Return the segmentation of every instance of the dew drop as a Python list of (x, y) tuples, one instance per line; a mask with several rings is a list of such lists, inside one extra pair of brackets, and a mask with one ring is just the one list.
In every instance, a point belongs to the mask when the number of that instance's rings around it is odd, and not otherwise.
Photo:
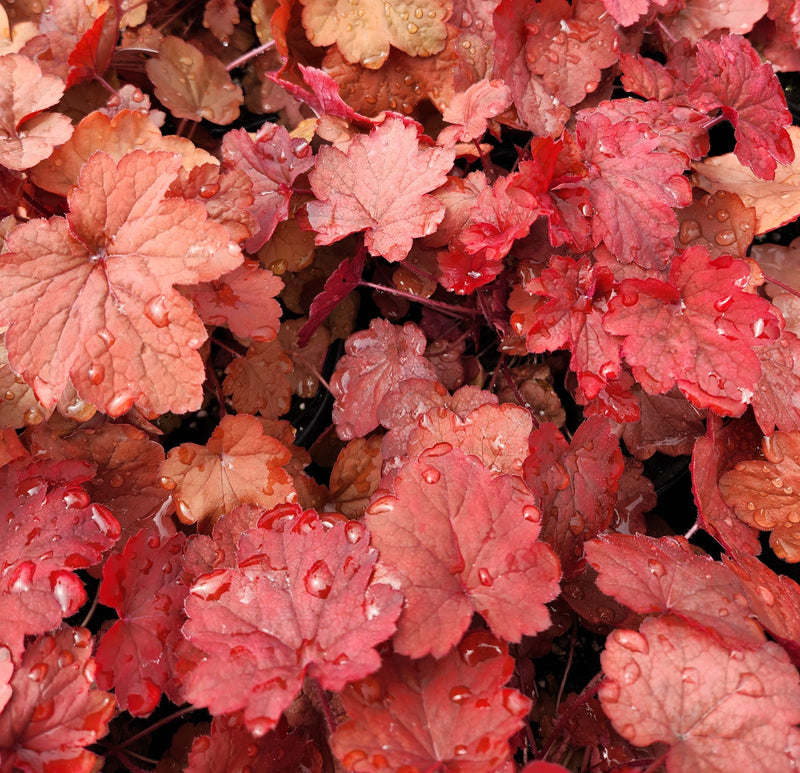
[(13, 401), (16, 397), (16, 394), (11, 390), (9, 390), (5, 392), (5, 400), (9, 401)]
[(663, 577), (665, 573), (665, 568), (661, 562), (655, 559), (649, 559), (648, 562), (648, 566), (650, 571), (652, 575), (658, 578)]
[(702, 231), (699, 223), (694, 220), (686, 220), (681, 223), (678, 237), (682, 244), (686, 245), (699, 238), (702, 236)]
[(460, 744), (455, 746), (453, 751), (455, 756), (465, 756), (468, 752), (468, 747), (462, 744)]
[(31, 680), (38, 683), (43, 681), (47, 675), (49, 668), (46, 663), (38, 663), (31, 668), (28, 675)]
[(90, 382), (94, 385), (98, 385), (103, 382), (105, 375), (105, 371), (104, 366), (100, 363), (93, 363), (89, 368), (87, 372), (87, 376)]
[(361, 699), (367, 703), (376, 703), (381, 701), (383, 696), (383, 692), (380, 684), (376, 678), (372, 676), (368, 676), (363, 679), (353, 682), (351, 686)]
[(91, 507), (91, 518), (103, 535), (112, 534), (118, 531), (118, 525), (111, 512), (105, 506), (94, 504)]
[(158, 328), (165, 328), (169, 323), (169, 310), (167, 304), (167, 298), (163, 295), (153, 296), (146, 304), (144, 312), (146, 317)]
[(541, 512), (539, 508), (532, 505), (527, 506), (523, 507), (522, 514), (524, 519), (530, 522), (535, 523), (539, 523), (541, 520)]
[(649, 646), (645, 637), (636, 631), (624, 629), (620, 629), (612, 632), (611, 637), (618, 644), (629, 651), (644, 654), (646, 655), (649, 651)]
[(161, 476), (159, 479), (159, 485), (163, 488), (167, 490), (174, 490), (176, 487), (176, 481), (172, 478), (168, 476)]
[(53, 699), (48, 699), (37, 704), (31, 717), (31, 721), (36, 722), (40, 722), (48, 719), (53, 716), (55, 707)]
[(422, 476), (425, 481), (430, 484), (434, 484), (438, 482), (440, 478), (440, 472), (434, 468), (429, 468), (423, 471)]
[(304, 577), (304, 586), (306, 591), (311, 595), (317, 598), (326, 599), (330, 592), (333, 581), (333, 576), (327, 564), (322, 560), (317, 560), (306, 573)]
[(634, 684), (639, 678), (641, 674), (641, 670), (638, 664), (634, 661), (630, 661), (624, 667), (621, 674), (622, 682), (627, 686)]
[(356, 544), (362, 539), (366, 532), (365, 528), (359, 521), (348, 521), (345, 527), (345, 535), (349, 544)]
[(117, 394), (107, 403), (107, 414), (112, 417), (117, 417), (122, 415), (129, 411), (134, 402), (134, 398), (131, 396), (123, 394)]
[(246, 754), (250, 759), (255, 758), (258, 754), (258, 746), (255, 744), (249, 744), (246, 750)]
[(774, 606), (775, 602), (775, 597), (771, 590), (765, 586), (759, 585), (756, 591), (758, 595), (765, 605), (770, 606)]
[(346, 769), (350, 770), (354, 769), (355, 765), (367, 758), (367, 754), (362, 750), (355, 749), (346, 753), (342, 759), (342, 764)]
[(97, 335), (102, 341), (106, 348), (110, 348), (115, 343), (116, 339), (114, 335), (106, 328), (102, 328), (97, 331)]
[(618, 702), (621, 690), (618, 682), (614, 681), (607, 681), (600, 684), (599, 695), (602, 701), (612, 703)]
[(88, 506), (91, 500), (89, 494), (81, 488), (70, 488), (65, 491), (62, 501), (66, 509), (82, 509)]
[(721, 231), (715, 235), (714, 240), (718, 246), (731, 246), (736, 240), (736, 236), (734, 231), (730, 229)]
[(681, 680), (685, 683), (689, 685), (696, 685), (698, 682), (698, 678), (699, 674), (696, 668), (688, 667), (681, 670)]
[(112, 487), (117, 488), (123, 485), (125, 480), (124, 476), (119, 473), (113, 473), (109, 479), (109, 483)]
[(450, 700), (455, 703), (460, 704), (466, 701), (472, 694), (470, 688), (464, 685), (456, 685), (450, 689), (449, 694)]
[(202, 185), (199, 190), (199, 194), (201, 198), (207, 199), (213, 197), (219, 192), (220, 188), (219, 184), (214, 183), (209, 185)]
[(621, 296), (621, 300), (622, 304), (628, 307), (631, 307), (637, 304), (639, 299), (638, 293), (634, 291), (627, 290), (622, 292)]
[(762, 698), (765, 694), (765, 688), (759, 677), (755, 674), (750, 672), (746, 672), (741, 674), (735, 690), (736, 693), (755, 698)]
[(464, 663), (471, 667), (475, 667), (481, 662), (498, 656), (502, 654), (502, 649), (498, 644), (496, 639), (487, 631), (479, 630), (467, 634), (458, 645), (459, 653)]
[(179, 518), (183, 523), (193, 523), (195, 520), (191, 509), (187, 503), (180, 499), (173, 497), (173, 501), (176, 508), (176, 511)]
[(493, 583), (493, 578), (490, 572), (487, 568), (478, 568), (478, 578), (481, 584), (487, 587), (491, 587)]
[(713, 305), (717, 312), (724, 313), (730, 307), (733, 301), (732, 296), (726, 296), (726, 297), (716, 300)]

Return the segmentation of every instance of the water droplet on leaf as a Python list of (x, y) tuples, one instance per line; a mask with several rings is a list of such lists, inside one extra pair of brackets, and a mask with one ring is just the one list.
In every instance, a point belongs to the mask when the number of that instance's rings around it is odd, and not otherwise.
[(327, 564), (322, 560), (317, 560), (306, 573), (304, 577), (304, 586), (306, 591), (311, 595), (317, 598), (326, 599), (330, 592), (333, 581), (333, 576)]

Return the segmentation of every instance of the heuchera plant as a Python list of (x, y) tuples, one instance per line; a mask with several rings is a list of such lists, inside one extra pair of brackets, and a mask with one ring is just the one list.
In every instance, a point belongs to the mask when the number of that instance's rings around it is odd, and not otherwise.
[(785, 99), (800, 64), (799, 0), (366, 0), (10, 1), (0, 8), (0, 773), (88, 773), (92, 770), (231, 773), (720, 773), (789, 773), (800, 765), (800, 586), (790, 577), (800, 554), (800, 251), (791, 223), (800, 217), (800, 137)]

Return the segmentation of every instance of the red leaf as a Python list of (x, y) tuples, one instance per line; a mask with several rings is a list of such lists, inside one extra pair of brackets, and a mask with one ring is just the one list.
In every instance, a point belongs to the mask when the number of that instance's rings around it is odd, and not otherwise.
[(298, 138), (291, 138), (285, 128), (276, 124), (267, 123), (259, 131), (253, 140), (244, 129), (231, 130), (225, 134), (222, 144), (223, 163), (226, 169), (239, 169), (245, 171), (252, 181), (255, 200), (251, 207), (251, 211), (257, 221), (258, 229), (244, 244), (248, 252), (255, 253), (269, 240), (278, 224), (289, 217), (289, 202), (296, 178), (311, 169), (315, 163), (313, 153), (307, 142)]
[(87, 31), (82, 36), (68, 57), (69, 73), (66, 85), (69, 88), (83, 81), (102, 76), (109, 67), (116, 46), (119, 27), (119, 23), (116, 12), (112, 8), (98, 17)]
[[(6, 597), (3, 603), (13, 609), (44, 602), (29, 622), (24, 618), (15, 625), (9, 625), (0, 632), (0, 642), (9, 647), (16, 660), (22, 651), (24, 634), (40, 634), (58, 625), (61, 617), (74, 615), (87, 598), (83, 586), (73, 571), (99, 563), (103, 552), (113, 545), (119, 536), (119, 525), (106, 508), (93, 503), (80, 484), (91, 475), (91, 467), (79, 462), (40, 462), (31, 464), (17, 463), (3, 468), (0, 480), (0, 511), (6, 514), (0, 520), (0, 544), (4, 545), (0, 563), (0, 600), (8, 594), (21, 597), (18, 602)], [(42, 612), (52, 615), (43, 620)], [(30, 592), (32, 603), (25, 601)]]
[(545, 423), (531, 434), (529, 444), (531, 451), (524, 464), (524, 477), (529, 488), (540, 497), (542, 513), (542, 540), (548, 543), (558, 555), (566, 578), (579, 570), (583, 543), (608, 527), (612, 518), (620, 478), (625, 467), (617, 438), (612, 434), (609, 420), (594, 416), (580, 425), (569, 445), (553, 423)]
[(199, 408), (205, 371), (197, 350), (207, 335), (188, 301), (173, 290), (173, 284), (208, 281), (241, 263), (241, 253), (222, 226), (208, 221), (205, 209), (197, 203), (163, 198), (181, 162), (173, 153), (133, 151), (116, 163), (105, 152), (97, 152), (82, 168), (79, 185), (69, 193), (70, 212), (66, 219), (34, 220), (17, 227), (8, 237), (9, 253), (2, 256), (0, 272), (5, 290), (0, 301), (0, 312), (11, 325), (6, 335), (10, 366), (28, 380), (43, 406), (55, 406), (70, 377), (80, 396), (114, 417), (126, 412), (135, 402), (147, 413), (182, 412)]
[(610, 636), (600, 662), (608, 678), (600, 685), (599, 696), (604, 710), (617, 731), (634, 745), (645, 746), (658, 741), (671, 745), (666, 760), (667, 770), (717, 773), (721, 770), (745, 770), (757, 773), (791, 770), (799, 762), (797, 754), (800, 732), (794, 726), (800, 719), (800, 693), (797, 672), (783, 649), (771, 641), (753, 649), (728, 649), (702, 629), (671, 617), (645, 621), (639, 632), (619, 629)]
[(754, 414), (763, 433), (768, 436), (773, 433), (776, 426), (780, 431), (788, 432), (800, 430), (800, 398), (795, 387), (800, 377), (800, 339), (792, 332), (785, 329), (777, 340), (759, 346), (754, 349), (761, 366), (761, 377), (757, 383), (752, 400)]
[(603, 324), (608, 333), (625, 336), (622, 352), (638, 381), (649, 393), (665, 393), (676, 383), (683, 393), (698, 407), (709, 407), (722, 414), (740, 415), (750, 400), (760, 375), (760, 367), (752, 346), (777, 338), (782, 320), (773, 313), (771, 305), (764, 299), (740, 289), (750, 276), (747, 263), (725, 256), (710, 261), (706, 248), (693, 247), (677, 255), (672, 263), (669, 281), (629, 279), (620, 284), (618, 295), (610, 301)]
[(593, 211), (591, 219), (594, 238), (603, 241), (621, 263), (636, 263), (645, 268), (664, 268), (673, 253), (673, 239), (677, 230), (677, 220), (673, 208), (688, 205), (691, 201), (691, 189), (683, 173), (687, 163), (682, 156), (659, 150), (660, 138), (648, 125), (628, 120), (615, 123), (598, 111), (583, 111), (578, 114), (576, 136), (588, 168), (588, 174), (582, 181), (564, 187), (583, 187), (588, 190)]
[(72, 126), (68, 117), (62, 114), (42, 111), (58, 102), (64, 91), (64, 84), (60, 79), (50, 75), (44, 75), (36, 63), (27, 57), (17, 54), (9, 54), (0, 58), (0, 102), (5, 113), (0, 131), (0, 163), (7, 168), (17, 170), (28, 169), (49, 156), (55, 146), (66, 142), (72, 134)]
[(0, 715), (0, 756), (3, 771), (30, 771), (34, 773), (89, 773), (96, 768), (97, 756), (85, 749), (107, 733), (107, 724), (114, 712), (114, 700), (111, 695), (92, 688), (94, 677), (94, 663), (91, 657), (92, 638), (86, 629), (67, 627), (55, 633), (40, 637), (27, 648), (22, 663), (11, 678), (12, 697)]
[(787, 576), (779, 576), (755, 557), (742, 553), (734, 553), (732, 559), (723, 554), (723, 561), (737, 576), (747, 597), (750, 607), (761, 624), (789, 653), (795, 665), (800, 664), (800, 586)]
[(727, 549), (757, 555), (762, 551), (757, 530), (740, 520), (723, 499), (718, 484), (721, 472), (731, 468), (735, 463), (749, 458), (758, 451), (759, 442), (747, 443), (746, 429), (739, 423), (722, 426), (722, 420), (712, 413), (708, 417), (707, 436), (698, 438), (693, 449), (691, 467), (694, 499), (698, 510), (698, 524)]
[(118, 706), (136, 716), (148, 716), (156, 707), (164, 690), (180, 701), (174, 689), (170, 689), (171, 671), (169, 657), (179, 639), (187, 588), (181, 581), (182, 569), (180, 557), (186, 538), (181, 532), (162, 540), (154, 530), (143, 529), (128, 541), (123, 552), (110, 557), (104, 566), (103, 580), (98, 593), (98, 601), (115, 609), (120, 618), (104, 633), (96, 652), (98, 686), (102, 689), (114, 689)]
[(613, 282), (613, 276), (605, 266), (593, 264), (585, 257), (579, 261), (555, 255), (539, 277), (534, 277), (522, 287), (515, 287), (509, 299), (509, 307), (512, 311), (511, 324), (515, 332), (525, 336), (527, 351), (536, 352), (555, 351), (563, 348), (571, 350), (570, 368), (577, 373), (579, 384), (585, 399), (594, 399), (610, 378), (616, 378), (620, 372), (620, 339), (607, 333), (601, 323)]
[(444, 443), (401, 467), (394, 481), (393, 494), (378, 498), (367, 510), (365, 519), (380, 554), (378, 573), (404, 592), (406, 601), (393, 642), (396, 651), (417, 658), (430, 653), (439, 658), (458, 642), (476, 611), (486, 619), (495, 634), (509, 641), (519, 641), (523, 634), (533, 635), (549, 627), (549, 614), (544, 604), (558, 595), (559, 565), (554, 553), (538, 541), (541, 515), (535, 500), (517, 476), (494, 475), (476, 459)]
[(281, 307), (275, 298), (284, 287), (284, 283), (270, 271), (259, 268), (256, 262), (248, 262), (212, 282), (181, 288), (183, 294), (192, 300), (199, 316), (206, 324), (228, 327), (236, 336), (262, 342), (271, 341), (276, 337), (280, 325)]
[[(298, 506), (282, 506), (264, 516), (256, 529), (248, 530), (239, 541), (237, 568), (221, 569), (201, 577), (192, 585), (185, 609), (189, 618), (182, 631), (190, 643), (206, 653), (185, 676), (186, 691), (191, 702), (209, 707), (213, 714), (243, 710), (248, 729), (258, 737), (271, 729), (300, 688), (305, 674), (317, 679), (326, 689), (341, 690), (348, 681), (363, 678), (379, 668), (380, 658), (374, 647), (393, 633), (403, 597), (398, 592), (371, 579), (377, 554), (369, 544), (369, 536), (361, 523), (339, 520), (332, 526), (324, 525), (315, 511), (302, 512)], [(221, 669), (238, 688), (232, 691), (219, 681)]]
[(752, 618), (748, 608), (740, 603), (742, 589), (735, 575), (724, 565), (714, 561), (709, 557), (696, 555), (683, 538), (654, 538), (643, 535), (608, 534), (585, 543), (586, 558), (599, 572), (597, 583), (599, 589), (639, 613), (674, 614), (717, 633), (720, 640), (744, 646), (756, 645), (764, 641), (764, 634)]
[(301, 348), (308, 344), (314, 332), (331, 313), (341, 300), (357, 287), (361, 281), (366, 255), (366, 250), (360, 248), (352, 258), (345, 258), (333, 272), (326, 279), (323, 291), (314, 298), (309, 309), (309, 319), (298, 334), (298, 344)]
[(235, 718), (223, 716), (213, 718), (210, 734), (197, 736), (193, 741), (184, 773), (238, 773), (246, 769), (253, 773), (319, 773), (322, 769), (322, 758), (316, 744), (308, 739), (299, 731), (288, 731), (285, 721), (257, 740)]
[(750, 167), (757, 176), (770, 180), (775, 177), (776, 163), (789, 164), (795, 159), (792, 144), (785, 127), (793, 123), (781, 85), (769, 63), (762, 63), (758, 54), (744, 37), (737, 35), (725, 35), (719, 41), (699, 40), (697, 50), (698, 79), (690, 86), (689, 98), (707, 110), (720, 107), (724, 116), (734, 125), (736, 141), (735, 154), (740, 161)]
[(334, 731), (331, 743), (333, 751), (347, 769), (361, 773), (393, 773), (435, 770), (445, 773), (462, 773), (499, 770), (510, 757), (509, 739), (522, 725), (530, 707), (530, 701), (515, 690), (502, 687), (512, 675), (513, 661), (507, 654), (506, 645), (482, 629), (467, 634), (457, 647), (438, 660), (430, 657), (414, 661), (396, 654), (387, 657), (379, 672), (347, 687), (341, 694), (341, 700), (349, 718)]
[(444, 183), (454, 160), (453, 151), (440, 148), (421, 148), (418, 129), (398, 117), (390, 116), (367, 136), (359, 135), (349, 145), (346, 154), (334, 147), (323, 147), (318, 154), (316, 166), (309, 176), (312, 189), (318, 200), (307, 204), (308, 222), (317, 233), (316, 244), (330, 244), (349, 234), (366, 230), (364, 241), (371, 254), (383, 256), (391, 262), (400, 261), (408, 255), (413, 239), (433, 233), (443, 216), (445, 207), (429, 193)]
[(340, 438), (344, 441), (363, 436), (378, 426), (377, 409), (384, 395), (405, 378), (421, 378), (432, 381), (437, 381), (433, 366), (423, 355), (427, 343), (424, 333), (410, 321), (402, 327), (392, 325), (384, 319), (376, 318), (371, 321), (369, 330), (350, 335), (345, 344), (346, 354), (340, 359), (330, 380), (331, 391), (335, 398), (333, 420)]

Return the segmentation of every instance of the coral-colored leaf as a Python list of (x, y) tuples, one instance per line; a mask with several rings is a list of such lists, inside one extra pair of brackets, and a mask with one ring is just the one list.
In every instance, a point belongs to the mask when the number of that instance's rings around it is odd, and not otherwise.
[(98, 593), (98, 601), (114, 608), (120, 618), (102, 636), (95, 655), (97, 666), (97, 684), (102, 689), (114, 689), (118, 706), (136, 716), (147, 716), (155, 709), (163, 691), (176, 693), (168, 688), (171, 676), (170, 655), (180, 635), (179, 630), (184, 619), (183, 604), (188, 592), (187, 586), (181, 582), (182, 568), (180, 557), (186, 538), (181, 532), (162, 540), (155, 530), (143, 529), (128, 541), (123, 552), (110, 557), (104, 566), (103, 580)]
[[(697, 43), (700, 39), (717, 30), (725, 29), (741, 35), (749, 33), (756, 22), (764, 16), (769, 6), (768, 0), (752, 0), (746, 3), (721, 4), (716, 0), (688, 0), (677, 12), (663, 16), (663, 23), (674, 39), (686, 38), (691, 46)], [(662, 1), (657, 4), (664, 5), (668, 4)]]
[(407, 596), (394, 641), (395, 651), (418, 658), (430, 653), (439, 658), (458, 642), (476, 611), (483, 615), (496, 635), (518, 642), (523, 634), (533, 635), (549, 627), (549, 614), (544, 604), (558, 594), (559, 562), (549, 547), (536, 541), (540, 528), (541, 512), (518, 476), (494, 475), (476, 459), (444, 443), (401, 467), (394, 481), (393, 493), (375, 500), (364, 517), (380, 554), (378, 575), (386, 577)]
[(745, 523), (760, 529), (770, 531), (770, 544), (778, 557), (791, 562), (800, 562), (800, 524), (797, 517), (800, 492), (800, 432), (778, 432), (763, 439), (764, 462), (756, 460), (739, 462), (735, 467), (720, 478), (719, 484), (721, 493), (725, 501)]
[(692, 204), (678, 212), (680, 226), (675, 243), (677, 248), (684, 249), (693, 246), (704, 245), (713, 259), (727, 253), (735, 257), (744, 258), (753, 239), (755, 226), (755, 208), (745, 207), (740, 197), (734, 193), (722, 190), (709, 194), (694, 188)]
[(312, 168), (315, 160), (310, 145), (300, 138), (292, 138), (283, 126), (269, 123), (263, 126), (253, 139), (244, 129), (233, 130), (226, 133), (222, 143), (223, 164), (227, 170), (239, 169), (246, 172), (252, 181), (255, 200), (250, 208), (257, 224), (257, 230), (245, 243), (245, 248), (253, 254), (268, 241), (278, 224), (289, 217), (289, 201), (296, 178)]
[(203, 119), (222, 125), (229, 124), (237, 118), (244, 98), (241, 89), (233, 83), (222, 62), (214, 56), (204, 56), (200, 49), (178, 37), (170, 36), (165, 38), (159, 50), (158, 57), (149, 59), (146, 64), (147, 73), (154, 86), (157, 98), (176, 117), (199, 121)]
[(102, 149), (118, 162), (127, 153), (133, 150), (163, 150), (181, 155), (183, 168), (189, 170), (195, 166), (218, 162), (207, 151), (197, 148), (187, 139), (173, 135), (163, 136), (148, 115), (136, 110), (123, 109), (111, 117), (100, 111), (92, 111), (82, 119), (68, 141), (54, 150), (50, 157), (35, 167), (31, 172), (34, 182), (45, 190), (65, 196), (78, 181), (80, 170), (94, 152)]
[(401, 327), (392, 325), (384, 319), (376, 318), (371, 321), (369, 330), (356, 333), (348, 337), (345, 346), (346, 353), (339, 361), (330, 382), (331, 391), (336, 400), (333, 409), (333, 420), (340, 438), (346, 440), (363, 436), (378, 426), (377, 409), (384, 395), (402, 380), (413, 377), (436, 381), (435, 371), (430, 363), (423, 355), (426, 345), (425, 335), (417, 326), (410, 322)]
[[(274, 726), (299, 689), (306, 672), (328, 689), (341, 690), (347, 682), (363, 678), (378, 669), (381, 660), (374, 647), (393, 633), (402, 600), (401, 593), (371, 579), (377, 554), (369, 544), (369, 536), (362, 524), (341, 518), (332, 525), (323, 523), (313, 510), (302, 512), (298, 506), (282, 506), (263, 516), (257, 528), (248, 531), (239, 539), (237, 566), (201, 576), (192, 586), (186, 608), (189, 619), (182, 630), (190, 642), (205, 653), (186, 676), (186, 691), (191, 702), (209, 707), (213, 714), (243, 710), (248, 729), (258, 737)], [(230, 691), (219, 680), (220, 668), (239, 686)]]
[(569, 107), (576, 105), (597, 89), (602, 76), (601, 71), (617, 62), (619, 45), (614, 22), (608, 15), (602, 3), (591, 0), (569, 3), (565, 0), (545, 0), (529, 7), (525, 20), (528, 35), (526, 43), (526, 58), (530, 72), (541, 77), (546, 88), (562, 103)]
[(752, 169), (757, 176), (769, 180), (775, 177), (776, 163), (789, 164), (795, 158), (792, 144), (785, 127), (791, 125), (792, 120), (781, 85), (769, 63), (763, 63), (749, 41), (739, 35), (726, 35), (718, 41), (703, 40), (698, 43), (697, 62), (699, 74), (690, 91), (690, 97), (695, 104), (701, 104), (706, 111), (720, 106), (724, 116), (734, 124), (737, 144), (735, 150), (737, 158)]
[(737, 643), (742, 646), (756, 645), (764, 641), (763, 632), (753, 620), (748, 608), (737, 601), (742, 591), (739, 581), (728, 567), (707, 557), (694, 554), (686, 541), (681, 538), (654, 538), (643, 535), (608, 534), (585, 544), (586, 558), (599, 573), (597, 584), (599, 589), (639, 613), (673, 614), (717, 632), (723, 641)]
[(53, 147), (67, 141), (72, 133), (72, 126), (68, 117), (62, 114), (42, 111), (58, 102), (64, 90), (64, 83), (55, 76), (43, 75), (38, 65), (27, 57), (17, 54), (9, 54), (0, 58), (0, 163), (10, 169), (20, 170), (30, 168), (51, 154)]
[(292, 458), (289, 450), (277, 440), (265, 434), (259, 421), (253, 416), (242, 414), (237, 416), (229, 415), (222, 418), (205, 447), (188, 442), (171, 450), (161, 468), (161, 485), (172, 492), (179, 518), (187, 524), (207, 519), (213, 521), (242, 503), (251, 502), (266, 508), (295, 499), (296, 495), (290, 476), (282, 467)]
[(781, 321), (767, 301), (741, 289), (749, 277), (750, 271), (746, 263), (724, 256), (711, 261), (704, 247), (693, 247), (676, 256), (672, 263), (669, 281), (628, 279), (621, 283), (618, 295), (611, 300), (603, 324), (608, 333), (625, 336), (622, 352), (636, 378), (649, 393), (667, 392), (675, 383), (695, 405), (734, 415), (740, 415), (751, 398), (760, 374), (760, 365), (752, 346), (778, 338)]
[[(484, 466), (494, 473), (522, 474), (523, 463), (528, 451), (528, 438), (533, 427), (530, 413), (527, 409), (508, 403), (503, 404), (487, 403), (459, 413), (451, 408), (440, 407), (429, 411), (419, 418), (409, 433), (406, 454), (414, 460), (425, 451), (441, 443), (446, 443), (480, 460)], [(455, 402), (455, 395), (445, 402), (451, 405)]]
[[(27, 619), (19, 619), (19, 626), (12, 623), (0, 629), (0, 643), (10, 648), (15, 660), (22, 651), (24, 634), (39, 634), (58, 625), (61, 617), (74, 614), (86, 600), (85, 590), (73, 570), (89, 567), (99, 562), (103, 552), (115, 544), (120, 532), (118, 523), (106, 508), (92, 503), (81, 483), (92, 475), (92, 468), (81, 462), (48, 462), (28, 463), (22, 461), (3, 467), (0, 476), (0, 508), (10, 516), (0, 519), (0, 543), (4, 546), (0, 561), (0, 597), (20, 595), (20, 602), (24, 607), (26, 594), (32, 594), (34, 605), (41, 604), (41, 610), (31, 618), (29, 629)], [(11, 599), (5, 598), (5, 604), (20, 609)]]
[(693, 180), (694, 184), (712, 193), (723, 190), (738, 194), (746, 206), (753, 206), (756, 211), (755, 235), (766, 233), (796, 219), (800, 213), (800, 190), (795, 182), (800, 166), (800, 127), (789, 126), (787, 130), (792, 144), (795, 160), (790, 164), (778, 164), (773, 180), (763, 180), (741, 162), (733, 152), (709, 158), (693, 164), (694, 173)]
[(340, 697), (349, 718), (334, 731), (331, 743), (333, 751), (345, 767), (357, 773), (397, 773), (415, 770), (436, 770), (442, 773), (461, 773), (504, 770), (511, 753), (508, 740), (522, 725), (530, 706), (530, 701), (514, 689), (502, 687), (512, 675), (513, 661), (507, 654), (506, 645), (482, 629), (467, 634), (460, 643), (440, 660), (429, 657), (416, 661), (396, 654), (387, 657), (380, 671), (345, 688)]
[(241, 252), (222, 226), (207, 221), (206, 210), (198, 203), (162, 197), (176, 174), (179, 158), (171, 154), (133, 151), (117, 163), (100, 151), (82, 168), (79, 186), (70, 192), (70, 212), (66, 219), (34, 220), (17, 227), (8, 238), (9, 252), (0, 259), (0, 274), (5, 290), (0, 306), (4, 319), (12, 325), (6, 335), (11, 367), (26, 378), (45, 407), (57, 403), (69, 376), (81, 397), (114, 417), (126, 412), (135, 402), (147, 412), (184, 411), (199, 408), (205, 372), (197, 350), (206, 336), (205, 328), (192, 310), (191, 303), (176, 292), (172, 284), (212, 280), (241, 263)]
[(438, 141), (441, 145), (451, 141), (469, 141), (481, 138), (487, 129), (489, 119), (494, 118), (510, 106), (511, 96), (508, 86), (499, 80), (491, 81), (484, 79), (471, 85), (466, 91), (457, 93), (451, 101), (449, 106), (444, 109), (442, 115), (443, 119), (452, 126), (445, 128), (439, 135)]
[(443, 50), (446, 39), (445, 20), (450, 16), (451, 6), (446, 0), (418, 0), (413, 7), (397, 0), (361, 0), (360, 5), (354, 5), (347, 0), (303, 0), (302, 22), (309, 39), (317, 46), (329, 46), (335, 43), (346, 60), (351, 63), (359, 63), (366, 68), (377, 69), (383, 65), (392, 46), (413, 56), (430, 56)]
[(673, 253), (673, 239), (677, 230), (677, 220), (672, 208), (689, 205), (692, 191), (683, 175), (686, 163), (679, 155), (659, 150), (659, 137), (647, 125), (632, 121), (613, 122), (599, 111), (583, 111), (578, 114), (577, 140), (590, 171), (587, 177), (575, 185), (588, 189), (592, 208), (591, 221), (595, 238), (603, 241), (621, 263), (634, 262), (646, 268), (663, 268)]
[(454, 159), (453, 151), (440, 148), (421, 148), (417, 129), (400, 118), (390, 116), (367, 136), (360, 135), (353, 140), (346, 153), (332, 147), (324, 147), (319, 152), (316, 166), (309, 176), (312, 189), (318, 200), (307, 204), (308, 218), (311, 226), (317, 233), (316, 244), (329, 244), (351, 233), (365, 230), (365, 243), (372, 255), (381, 255), (393, 262), (405, 259), (414, 239), (433, 233), (443, 216), (445, 207), (429, 193), (444, 183)]
[(211, 30), (214, 35), (223, 45), (227, 45), (235, 27), (239, 22), (239, 12), (235, 0), (207, 0), (203, 16), (203, 26)]
[(782, 648), (770, 641), (754, 649), (729, 649), (701, 628), (670, 617), (645, 621), (639, 632), (621, 629), (611, 634), (600, 660), (607, 678), (600, 686), (599, 695), (604, 710), (620, 735), (639, 747), (660, 741), (670, 745), (665, 764), (669, 772), (717, 773), (721, 770), (745, 770), (760, 773), (789, 770), (796, 766), (800, 733), (794, 726), (800, 719), (800, 696), (797, 673)]
[(27, 648), (22, 662), (11, 679), (12, 696), (0, 716), (0, 760), (4, 771), (30, 771), (34, 773), (52, 773), (59, 770), (68, 773), (90, 773), (95, 767), (98, 757), (85, 748), (106, 734), (107, 724), (114, 712), (114, 699), (110, 694), (92, 688), (94, 677), (94, 662), (91, 657), (92, 639), (87, 629), (66, 627), (53, 634), (40, 637)]
[(236, 336), (260, 342), (271, 341), (277, 336), (282, 310), (275, 298), (285, 286), (271, 271), (259, 268), (256, 262), (247, 262), (241, 266), (211, 282), (189, 287), (181, 288), (184, 295), (192, 300), (199, 316), (208, 324), (228, 327)]
[(292, 369), (292, 361), (276, 340), (268, 343), (255, 342), (248, 349), (245, 357), (237, 357), (227, 366), (225, 379), (222, 386), (224, 394), (230, 395), (233, 404), (237, 411), (254, 414), (259, 413), (268, 418), (276, 418), (288, 412), (291, 404), (291, 385), (288, 376)]

